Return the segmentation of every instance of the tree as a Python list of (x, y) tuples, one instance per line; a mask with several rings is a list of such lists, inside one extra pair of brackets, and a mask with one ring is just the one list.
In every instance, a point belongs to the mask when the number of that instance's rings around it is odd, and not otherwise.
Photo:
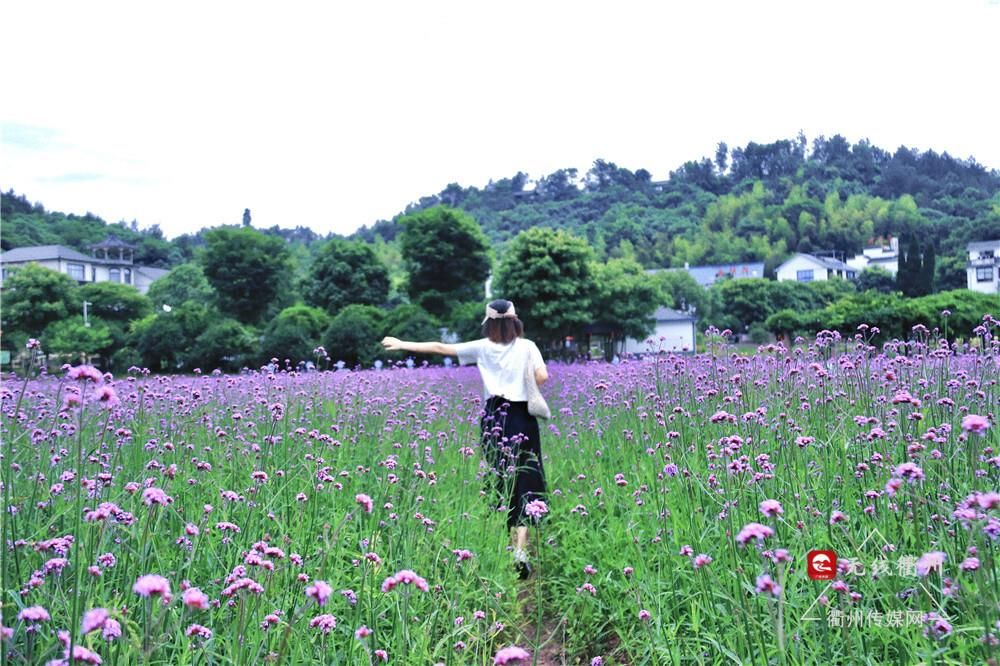
[(386, 268), (378, 258), (372, 246), (366, 243), (335, 238), (328, 241), (322, 246), (312, 264), (302, 287), (303, 297), (308, 304), (323, 308), (333, 316), (344, 307), (353, 303), (369, 305), (382, 305), (387, 298), (389, 289), (389, 277)]
[(908, 242), (906, 252), (900, 256), (897, 278), (897, 287), (905, 297), (917, 297), (927, 295), (933, 292), (936, 266), (936, 254), (932, 242), (928, 242), (922, 253), (915, 235)]
[(242, 220), (242, 227), (251, 227), (251, 216), (250, 209), (246, 208), (243, 213)]
[(436, 316), (445, 316), (454, 302), (482, 301), (484, 295), (484, 283), (490, 273), (492, 261), (489, 245), (478, 224), (471, 216), (459, 210), (439, 206), (400, 218), (404, 230), (400, 237), (400, 249), (409, 274), (408, 292), (411, 299)]
[(188, 301), (192, 301), (204, 304), (215, 302), (215, 292), (205, 275), (200, 265), (195, 263), (184, 263), (174, 268), (167, 274), (151, 284), (147, 295), (155, 308), (159, 310), (164, 305), (176, 307)]
[(578, 172), (574, 167), (567, 169), (560, 169), (537, 180), (535, 191), (538, 196), (546, 200), (561, 201), (572, 199), (580, 195), (580, 191), (576, 184)]
[(655, 328), (652, 316), (656, 308), (669, 302), (655, 281), (650, 279), (638, 262), (626, 258), (610, 259), (606, 264), (595, 263), (592, 272), (596, 288), (590, 312), (594, 323), (604, 325), (609, 332), (610, 344), (605, 346), (605, 354), (609, 361), (613, 355), (616, 343), (623, 343), (625, 338), (645, 339)]
[(764, 321), (777, 310), (773, 301), (776, 292), (780, 289), (786, 289), (780, 283), (760, 278), (734, 279), (724, 280), (713, 285), (712, 290), (719, 294), (721, 306), (725, 312), (735, 318), (737, 326), (734, 332), (741, 333), (747, 330), (752, 323)]
[(672, 307), (682, 311), (688, 311), (704, 315), (708, 299), (707, 290), (699, 284), (686, 270), (665, 270), (657, 272), (653, 278), (658, 284), (659, 288), (665, 297), (664, 301), (669, 299), (673, 303)]
[(232, 318), (223, 318), (210, 324), (195, 340), (185, 359), (186, 363), (189, 367), (197, 367), (207, 370), (221, 369), (227, 371), (236, 371), (249, 364), (258, 348), (256, 339), (246, 327)]
[(937, 289), (947, 291), (947, 290), (962, 289), (967, 286), (967, 276), (966, 272), (967, 256), (963, 253), (944, 254), (936, 260), (936, 273), (935, 282)]
[[(436, 318), (421, 307), (415, 304), (402, 304), (389, 311), (382, 320), (381, 327), (384, 334), (406, 340), (427, 341), (441, 340), (441, 324)], [(407, 353), (389, 354), (400, 359), (411, 355)], [(424, 357), (427, 361), (431, 359)]]
[(50, 323), (41, 336), (42, 347), (47, 351), (62, 354), (79, 354), (87, 356), (97, 354), (104, 354), (111, 349), (113, 342), (112, 332), (108, 325), (96, 317), (88, 317), (89, 326), (85, 324), (81, 314)]
[(322, 344), (323, 334), (330, 324), (330, 317), (323, 309), (303, 305), (296, 305), (284, 309), (269, 323), (263, 334), (261, 355), (264, 360), (274, 357), (288, 359), (294, 363), (312, 358), (314, 349)]
[(782, 309), (772, 314), (765, 320), (764, 325), (767, 330), (773, 333), (780, 339), (793, 336), (803, 329), (803, 325), (798, 313), (794, 310), (790, 309)]
[(718, 143), (715, 155), (715, 164), (719, 175), (723, 175), (726, 171), (728, 163), (728, 145), (724, 142), (720, 142)]
[(402, 304), (385, 314), (381, 324), (385, 334), (402, 339), (420, 341), (437, 340), (441, 338), (440, 322), (417, 304)]
[(936, 263), (936, 253), (933, 243), (928, 243), (922, 257), (920, 277), (920, 295), (929, 295), (934, 292)]
[(442, 322), (446, 326), (450, 333), (454, 334), (461, 341), (467, 341), (482, 337), (482, 327), (481, 323), (484, 315), (484, 304), (480, 302), (470, 302), (466, 303), (456, 303)]
[(904, 250), (900, 253), (897, 276), (897, 289), (905, 296), (911, 297), (918, 295), (920, 266), (919, 247), (916, 237), (911, 237)]
[(496, 294), (513, 301), (528, 330), (536, 331), (535, 337), (544, 343), (555, 342), (569, 335), (578, 334), (581, 328), (593, 321), (591, 310), (596, 287), (592, 272), (593, 252), (585, 240), (565, 232), (544, 228), (534, 228), (523, 232), (514, 238), (506, 252), (495, 281)]
[(332, 360), (345, 362), (349, 368), (358, 365), (367, 367), (383, 353), (380, 341), (383, 336), (384, 315), (381, 310), (372, 306), (353, 304), (345, 307), (333, 319), (323, 336), (324, 347)]
[(88, 302), (89, 315), (105, 322), (112, 339), (110, 347), (120, 348), (126, 341), (128, 328), (131, 322), (138, 320), (152, 313), (152, 305), (150, 299), (131, 286), (112, 282), (87, 283), (79, 288), (77, 295), (81, 302), (74, 311), (82, 310), (82, 301)]
[(5, 331), (20, 331), (30, 336), (40, 336), (43, 330), (52, 322), (64, 319), (74, 313), (80, 301), (77, 295), (77, 286), (68, 275), (32, 263), (12, 271), (10, 276), (4, 281), (2, 296), (2, 313), (3, 327)]
[[(850, 280), (839, 278), (830, 278), (832, 279), (801, 283), (790, 281), (775, 283), (776, 286), (787, 285), (793, 285), (804, 290), (803, 298), (803, 309), (817, 309), (833, 303), (857, 292), (856, 284)], [(781, 302), (775, 302), (776, 307), (785, 307)]]
[(189, 359), (196, 340), (218, 317), (218, 312), (203, 303), (187, 301), (167, 312), (160, 312), (146, 317), (133, 323), (129, 335), (129, 347), (135, 350), (145, 366), (153, 370), (176, 370), (184, 367)]
[(896, 288), (897, 283), (896, 278), (888, 270), (875, 266), (866, 268), (859, 273), (856, 280), (857, 291), (861, 292), (872, 290), (882, 293), (892, 293)]
[(271, 308), (277, 307), (289, 286), (291, 267), (289, 253), (284, 242), (280, 239), (268, 236), (251, 228), (223, 228), (211, 229), (205, 233), (206, 246), (200, 258), (206, 278), (216, 291), (219, 309), (243, 323), (259, 323)]
[(148, 297), (140, 293), (132, 286), (111, 282), (97, 282), (86, 284), (80, 287), (77, 293), (79, 300), (91, 303), (88, 307), (89, 312), (105, 321), (118, 323), (123, 326), (129, 322), (144, 317), (152, 312), (152, 303)]

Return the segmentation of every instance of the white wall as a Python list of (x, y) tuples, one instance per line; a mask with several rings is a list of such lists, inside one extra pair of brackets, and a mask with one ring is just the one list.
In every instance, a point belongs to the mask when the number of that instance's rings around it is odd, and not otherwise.
[[(1000, 293), (1000, 265), (994, 265), (992, 266), (981, 266), (977, 267), (973, 266), (967, 267), (967, 286), (969, 290), (981, 293), (995, 294)], [(977, 268), (984, 272), (989, 271), (991, 280), (986, 281), (980, 281), (977, 276)]]
[(863, 254), (859, 255), (855, 255), (854, 257), (847, 259), (845, 263), (859, 273), (869, 266), (869, 257)]
[(871, 261), (871, 258), (865, 255), (856, 255), (845, 262), (847, 265), (859, 273), (867, 268), (871, 268), (876, 267), (887, 271), (894, 276), (898, 273), (898, 258), (888, 261)]
[[(3, 268), (7, 271), (8, 277), (12, 271), (30, 263), (34, 263), (49, 269), (65, 274), (70, 275), (69, 264), (83, 265), (84, 271), (82, 283), (99, 282), (106, 282), (110, 280), (110, 266), (84, 261), (77, 261), (70, 259), (59, 258), (47, 260), (10, 263), (4, 263)], [(129, 267), (119, 267), (119, 282), (123, 284), (129, 284), (138, 288), (143, 293), (148, 292), (149, 280), (144, 286), (137, 284), (136, 266)], [(126, 281), (126, 270), (130, 271), (129, 281)]]
[(898, 274), (898, 257), (892, 261), (878, 262), (870, 264), (872, 266), (876, 266), (885, 270), (892, 274), (894, 276)]
[(695, 351), (695, 327), (693, 321), (658, 321), (654, 332), (644, 340), (626, 339), (624, 349), (625, 353), (636, 354), (650, 353), (658, 351), (671, 352), (690, 352)]
[[(969, 266), (967, 266), (967, 286), (969, 290), (981, 293), (995, 294), (1000, 293), (1000, 239), (991, 246), (985, 249), (969, 250)], [(979, 280), (980, 273), (989, 276), (988, 280)]]
[(133, 266), (133, 271), (132, 275), (133, 285), (141, 294), (147, 294), (150, 286), (154, 280), (150, 279), (146, 276), (138, 271)]
[[(8, 279), (14, 271), (29, 263), (35, 263), (46, 268), (60, 272), (65, 273), (66, 269), (61, 264), (60, 259), (53, 259), (44, 261), (30, 262), (19, 262), (13, 263), (5, 262), (2, 267), (3, 271)], [(2, 285), (4, 278), (2, 273), (0, 273), (0, 285)]]
[(807, 257), (800, 255), (796, 255), (776, 269), (776, 277), (778, 281), (797, 281), (797, 272), (801, 270), (813, 270), (813, 281), (820, 281), (828, 279), (828, 270)]

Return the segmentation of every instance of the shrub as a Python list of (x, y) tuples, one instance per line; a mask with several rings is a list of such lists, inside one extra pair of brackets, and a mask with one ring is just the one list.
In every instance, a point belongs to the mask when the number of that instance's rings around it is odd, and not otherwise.
[(261, 362), (266, 361), (273, 357), (290, 360), (293, 364), (312, 358), (314, 349), (322, 344), (324, 331), (329, 327), (331, 320), (328, 314), (322, 309), (303, 305), (294, 305), (283, 310), (270, 322), (264, 332), (261, 343)]
[(357, 365), (370, 366), (375, 359), (383, 355), (382, 347), (380, 343), (384, 322), (384, 314), (379, 309), (372, 306), (354, 304), (344, 308), (336, 315), (323, 335), (323, 343), (331, 360), (335, 362), (342, 361), (350, 367)]

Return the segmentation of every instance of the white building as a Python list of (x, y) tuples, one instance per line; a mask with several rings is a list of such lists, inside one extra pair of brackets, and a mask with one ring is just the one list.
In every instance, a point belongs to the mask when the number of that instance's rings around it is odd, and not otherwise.
[(718, 281), (725, 279), (739, 279), (760, 278), (764, 277), (764, 262), (742, 262), (729, 264), (691, 266), (685, 262), (684, 268), (648, 269), (646, 273), (653, 274), (661, 270), (672, 271), (684, 271), (691, 275), (700, 286), (704, 288), (710, 287)]
[(897, 238), (890, 238), (886, 243), (865, 247), (861, 253), (846, 261), (846, 264), (859, 273), (867, 268), (876, 267), (886, 270), (894, 276), (898, 273), (899, 251)]
[(164, 269), (142, 266), (133, 264), (134, 247), (112, 236), (103, 242), (91, 246), (92, 257), (67, 247), (59, 245), (21, 247), (0, 253), (0, 288), (13, 270), (22, 266), (33, 263), (67, 275), (80, 284), (96, 282), (115, 282), (132, 286), (145, 295), (152, 282), (169, 272)]
[(623, 352), (631, 354), (638, 354), (662, 352), (696, 352), (696, 318), (692, 315), (661, 306), (654, 313), (652, 318), (655, 319), (655, 329), (653, 333), (642, 341), (631, 338), (625, 338)]
[(799, 253), (777, 267), (776, 272), (777, 281), (797, 281), (801, 282), (822, 281), (835, 278), (854, 280), (858, 271), (843, 262), (832, 258)]
[(1000, 239), (987, 241), (968, 243), (967, 248), (969, 255), (967, 266), (967, 283), (968, 289), (976, 292), (992, 294), (1000, 293)]

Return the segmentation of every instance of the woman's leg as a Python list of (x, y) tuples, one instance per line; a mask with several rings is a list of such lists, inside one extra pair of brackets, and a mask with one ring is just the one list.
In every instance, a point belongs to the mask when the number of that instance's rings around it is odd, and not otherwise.
[(527, 546), (528, 530), (528, 526), (520, 525), (515, 528), (514, 540), (513, 540), (515, 549), (526, 550)]
[(544, 499), (546, 491), (539, 443), (540, 435), (537, 420), (527, 412), (526, 404), (521, 403), (511, 410), (504, 433), (516, 444), (516, 453), (517, 465), (511, 500), (511, 509), (508, 515), (508, 525), (514, 528), (512, 536), (515, 565), (520, 577), (525, 580), (532, 572), (527, 552), (529, 526), (534, 521), (523, 512), (528, 503), (536, 499)]

